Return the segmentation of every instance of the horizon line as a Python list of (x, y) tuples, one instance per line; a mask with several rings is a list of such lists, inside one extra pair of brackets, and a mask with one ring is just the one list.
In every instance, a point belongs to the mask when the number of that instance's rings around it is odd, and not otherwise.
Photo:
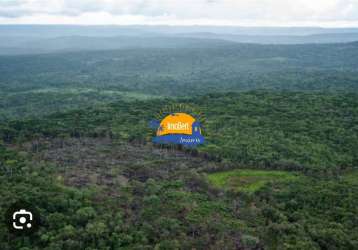
[(150, 24), (152, 23), (144, 24), (87, 24), (80, 24), (58, 23), (50, 23), (46, 24), (34, 23), (11, 23), (1, 24), (0, 22), (0, 26), (81, 26), (85, 27), (92, 26), (116, 26), (120, 27), (129, 26), (147, 26), (156, 27), (154, 26), (161, 27), (159, 26), (168, 27), (216, 27), (251, 28), (307, 28), (331, 29), (358, 29), (358, 26), (338, 26), (340, 27), (334, 26), (322, 26), (318, 25), (316, 26), (312, 25), (312, 26), (308, 25), (304, 26), (296, 25), (255, 25), (251, 26), (251, 25), (227, 24), (188, 24)]

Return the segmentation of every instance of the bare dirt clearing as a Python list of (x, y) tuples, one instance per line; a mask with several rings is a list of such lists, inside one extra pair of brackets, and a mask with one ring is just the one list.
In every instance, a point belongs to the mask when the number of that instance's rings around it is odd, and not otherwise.
[(62, 139), (57, 138), (53, 139), (42, 139), (22, 144), (19, 149), (31, 155), (33, 162), (45, 162), (55, 164), (58, 169), (58, 173), (66, 185), (74, 186), (78, 187), (92, 185), (97, 185), (111, 187), (126, 185), (129, 179), (144, 181), (149, 178), (157, 178), (161, 179), (168, 178), (172, 173), (180, 171), (189, 171), (192, 169), (203, 170), (216, 167), (217, 163), (206, 160), (201, 157), (196, 157), (182, 151), (177, 150), (173, 148), (164, 148), (156, 147), (151, 144), (138, 144), (119, 142), (114, 142), (108, 138), (70, 138)]

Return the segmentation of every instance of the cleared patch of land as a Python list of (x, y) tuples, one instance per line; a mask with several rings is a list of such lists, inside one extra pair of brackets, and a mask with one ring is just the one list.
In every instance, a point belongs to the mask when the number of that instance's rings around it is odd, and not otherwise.
[(210, 182), (216, 187), (223, 188), (227, 190), (232, 190), (242, 192), (254, 192), (258, 190), (262, 187), (269, 182), (273, 182), (280, 181), (278, 182), (287, 181), (293, 181), (299, 178), (299, 175), (293, 172), (279, 171), (254, 170), (248, 169), (237, 169), (235, 170), (227, 171), (208, 174), (208, 178)]
[(82, 138), (61, 138), (47, 139), (43, 138), (22, 144), (18, 149), (30, 155), (35, 165), (38, 162), (53, 163), (58, 169), (59, 178), (64, 180), (64, 183), (69, 186), (80, 187), (91, 185), (96, 185), (116, 188), (120, 186), (126, 185), (129, 180), (145, 181), (149, 178), (158, 179), (164, 179), (177, 172), (186, 172), (194, 169), (203, 171), (216, 166), (216, 162), (211, 162), (199, 157), (194, 157), (187, 153), (173, 149), (156, 147), (151, 144), (139, 144), (120, 142), (114, 142), (108, 138), (93, 138), (86, 137)]

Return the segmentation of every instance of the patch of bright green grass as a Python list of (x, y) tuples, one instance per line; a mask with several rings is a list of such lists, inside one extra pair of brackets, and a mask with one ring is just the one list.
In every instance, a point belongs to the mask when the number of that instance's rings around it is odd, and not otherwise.
[(249, 169), (238, 169), (229, 171), (213, 173), (208, 175), (208, 179), (214, 186), (228, 190), (240, 191), (245, 192), (254, 192), (258, 190), (263, 187), (267, 183), (273, 181), (281, 181), (279, 182), (288, 181), (293, 181), (299, 178), (299, 175), (295, 173), (282, 171), (251, 170)]

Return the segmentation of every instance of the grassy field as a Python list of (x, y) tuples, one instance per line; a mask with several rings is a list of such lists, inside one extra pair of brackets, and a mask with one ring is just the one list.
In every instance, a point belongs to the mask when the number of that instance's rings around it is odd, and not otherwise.
[(273, 181), (292, 181), (297, 179), (300, 177), (296, 174), (291, 172), (279, 171), (253, 170), (247, 169), (238, 169), (229, 171), (213, 173), (208, 175), (209, 181), (216, 187), (223, 188), (227, 190), (232, 190), (242, 192), (254, 192), (258, 190), (263, 187), (267, 183)]

